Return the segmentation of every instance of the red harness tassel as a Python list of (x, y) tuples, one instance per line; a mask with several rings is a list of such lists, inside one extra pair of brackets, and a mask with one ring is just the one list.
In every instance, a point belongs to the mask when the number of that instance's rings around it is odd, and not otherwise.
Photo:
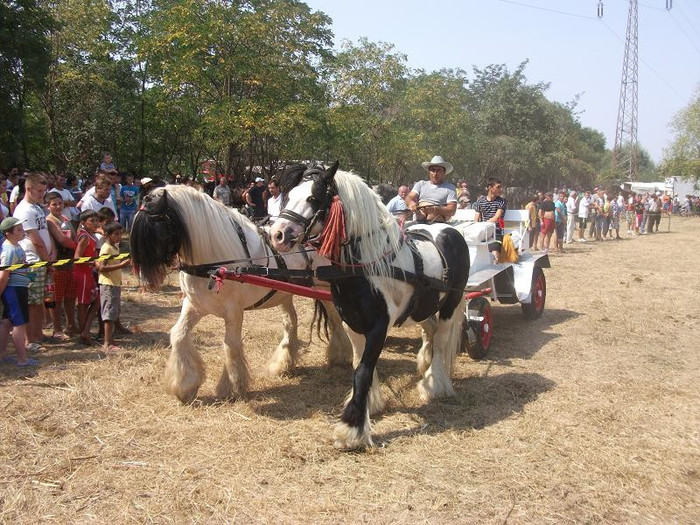
[(340, 246), (347, 240), (346, 227), (343, 206), (338, 196), (334, 196), (325, 223), (324, 228), (319, 237), (320, 245), (318, 252), (321, 256), (326, 257), (332, 261), (339, 261), (340, 257)]

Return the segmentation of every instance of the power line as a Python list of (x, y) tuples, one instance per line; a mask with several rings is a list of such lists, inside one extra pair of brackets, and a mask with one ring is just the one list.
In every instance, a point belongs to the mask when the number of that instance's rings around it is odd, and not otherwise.
[(640, 2), (639, 5), (640, 5), (646, 8), (660, 11), (664, 11), (666, 10), (665, 8), (661, 8), (654, 6), (646, 4)]
[[(700, 15), (697, 11), (696, 13), (693, 8), (688, 5), (688, 10), (687, 12), (691, 13), (693, 18), (695, 18), (696, 23), (700, 23)], [(683, 13), (685, 18), (689, 18), (688, 17), (686, 13), (683, 8), (681, 8), (678, 4), (674, 7), (679, 10), (682, 14)], [(695, 26), (693, 22), (689, 22), (691, 26)]]
[[(641, 56), (639, 59), (645, 66), (648, 69), (672, 92), (680, 99), (684, 99), (684, 97), (660, 74), (645, 60)], [(600, 21), (607, 30), (611, 32), (623, 45), (625, 41), (607, 24), (602, 20)]]
[(672, 13), (673, 12), (669, 11), (669, 15), (670, 15), (673, 21), (696, 51), (700, 54), (700, 47), (697, 46), (692, 40), (688, 34), (685, 30), (680, 24)]
[(505, 3), (538, 10), (579, 18), (595, 20), (595, 18), (590, 16), (582, 15), (543, 7), (532, 5), (517, 1), (513, 0), (498, 0), (498, 1)]

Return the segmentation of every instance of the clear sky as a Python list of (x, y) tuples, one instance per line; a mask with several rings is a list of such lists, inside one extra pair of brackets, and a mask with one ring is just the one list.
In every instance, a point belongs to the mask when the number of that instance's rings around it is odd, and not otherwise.
[[(597, 15), (598, 0), (305, 0), (312, 9), (322, 11), (333, 19), (332, 28), (338, 48), (344, 39), (355, 43), (363, 36), (371, 41), (392, 43), (396, 51), (406, 55), (410, 68), (431, 71), (447, 68), (462, 68), (471, 76), (472, 67), (482, 68), (490, 64), (506, 64), (512, 72), (523, 60), (530, 59), (525, 71), (529, 83), (544, 81), (551, 84), (547, 94), (551, 100), (566, 102), (581, 94), (578, 108), (582, 124), (605, 133), (608, 148), (614, 147), (629, 0), (602, 0), (605, 15), (600, 20)], [(700, 0), (672, 0), (672, 10), (666, 10), (667, 0), (639, 0), (639, 63), (638, 140), (657, 163), (674, 136), (667, 125), (678, 111), (688, 105), (700, 83)]]

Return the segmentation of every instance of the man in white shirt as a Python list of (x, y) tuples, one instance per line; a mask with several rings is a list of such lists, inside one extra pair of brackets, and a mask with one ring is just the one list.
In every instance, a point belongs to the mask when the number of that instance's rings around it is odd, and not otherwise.
[(572, 191), (569, 196), (566, 202), (567, 217), (566, 234), (566, 243), (569, 244), (573, 242), (573, 238), (574, 230), (576, 225), (578, 213), (578, 207), (576, 204), (577, 191)]
[(274, 222), (279, 215), (281, 210), (282, 202), (282, 195), (277, 181), (273, 177), (270, 181), (268, 185), (268, 190), (271, 196), (267, 202), (267, 212), (269, 216), (269, 223)]
[(586, 242), (584, 234), (586, 227), (588, 217), (589, 213), (589, 208), (591, 204), (590, 196), (590, 192), (586, 191), (584, 196), (580, 199), (578, 211), (579, 238), (577, 242)]
[(85, 208), (84, 203), (88, 197), (94, 196), (95, 188), (97, 181), (102, 180), (108, 181), (110, 185), (110, 193), (108, 196), (111, 204), (105, 204), (100, 207), (108, 207), (114, 211), (116, 220), (118, 220), (118, 208), (120, 200), (121, 185), (119, 182), (119, 175), (117, 174), (100, 171), (95, 179), (95, 184), (86, 191), (77, 206), (81, 211), (87, 209), (94, 209), (92, 208)]
[[(41, 206), (43, 204), (47, 186), (45, 178), (40, 173), (32, 173), (27, 176), (25, 184), (25, 196), (16, 206), (13, 216), (22, 223), (27, 236), (19, 243), (26, 255), (27, 263), (54, 260), (53, 245), (47, 224), (45, 212)], [(44, 291), (47, 272), (46, 268), (35, 268), (30, 271), (36, 276), (29, 287), (29, 319), (26, 334), (29, 351), (37, 350), (43, 337), (43, 325)]]
[(92, 194), (89, 192), (81, 199), (80, 206), (81, 211), (89, 210), (93, 210), (97, 212), (104, 207), (111, 209), (117, 217), (115, 206), (110, 196), (112, 185), (110, 180), (106, 178), (98, 178), (95, 183)]

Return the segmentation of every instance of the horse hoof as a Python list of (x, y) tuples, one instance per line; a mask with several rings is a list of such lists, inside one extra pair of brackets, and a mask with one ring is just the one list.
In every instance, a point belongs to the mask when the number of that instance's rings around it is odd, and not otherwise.
[(430, 374), (427, 378), (422, 379), (418, 382), (417, 387), (420, 399), (425, 402), (431, 401), (433, 399), (457, 396), (450, 381), (438, 380), (434, 375)]
[(197, 396), (197, 390), (192, 392), (182, 393), (175, 394), (175, 397), (179, 400), (182, 405), (190, 405), (196, 400)]
[(368, 425), (363, 428), (352, 427), (343, 422), (339, 422), (336, 426), (333, 433), (333, 437), (334, 441), (333, 445), (336, 449), (348, 451), (362, 449), (374, 446), (369, 430)]
[(283, 361), (277, 361), (268, 363), (266, 367), (266, 376), (274, 378), (285, 377), (290, 375), (294, 367), (293, 362), (285, 360)]
[(327, 353), (327, 362), (328, 366), (333, 367), (345, 368), (346, 367), (352, 366), (352, 357), (345, 355), (340, 355), (333, 353)]

